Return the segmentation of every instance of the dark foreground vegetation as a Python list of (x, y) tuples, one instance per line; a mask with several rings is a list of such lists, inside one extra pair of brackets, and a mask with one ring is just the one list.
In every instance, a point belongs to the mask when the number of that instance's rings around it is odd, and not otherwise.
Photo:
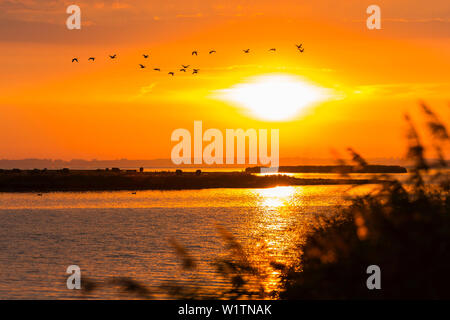
[(155, 172), (103, 171), (60, 170), (38, 171), (3, 170), (0, 174), (0, 192), (39, 192), (62, 191), (95, 191), (118, 190), (171, 190), (217, 188), (261, 188), (292, 185), (322, 185), (345, 184), (357, 184), (378, 183), (375, 179), (306, 179), (300, 179), (283, 175), (256, 176), (251, 174), (236, 172), (223, 173), (179, 172)]
[[(323, 226), (308, 236), (304, 244), (299, 247), (301, 253), (297, 262), (283, 269), (283, 288), (279, 295), (281, 299), (374, 298), (393, 299), (418, 298), (435, 299), (450, 298), (450, 179), (442, 152), (449, 147), (449, 136), (445, 127), (438, 118), (426, 105), (422, 104), (422, 109), (425, 115), (429, 132), (434, 142), (431, 146), (439, 160), (435, 163), (429, 164), (424, 157), (425, 149), (417, 131), (410, 118), (406, 117), (409, 127), (408, 138), (409, 142), (408, 155), (414, 166), (406, 186), (392, 178), (390, 183), (381, 185), (379, 189), (370, 194), (355, 199), (350, 207), (341, 209), (338, 215), (330, 219), (325, 219)], [(370, 265), (379, 265), (381, 272), (381, 290), (368, 290), (366, 284), (367, 275), (366, 268)], [(424, 183), (424, 175), (432, 168), (436, 169), (430, 182)]]
[[(158, 289), (173, 298), (213, 299), (266, 298), (285, 299), (450, 299), (450, 179), (443, 156), (444, 150), (449, 144), (449, 136), (444, 126), (430, 109), (424, 103), (422, 107), (430, 134), (434, 139), (432, 147), (438, 159), (438, 163), (428, 163), (424, 156), (425, 149), (411, 119), (405, 117), (409, 127), (408, 138), (409, 142), (408, 156), (414, 165), (405, 184), (392, 177), (388, 182), (381, 184), (371, 193), (353, 198), (350, 206), (338, 208), (336, 212), (321, 216), (320, 227), (310, 231), (306, 238), (301, 237), (298, 243), (298, 258), (286, 265), (275, 261), (266, 261), (273, 271), (280, 275), (279, 289), (268, 293), (265, 288), (266, 275), (271, 272), (255, 263), (248, 251), (240, 245), (230, 233), (222, 228), (218, 228), (227, 249), (227, 254), (216, 258), (215, 267), (219, 276), (228, 281), (229, 288), (210, 293), (205, 288), (204, 283), (195, 282), (190, 286), (176, 282), (164, 284)], [(127, 278), (105, 280), (102, 284), (119, 288), (125, 292), (143, 298), (151, 297), (150, 291), (144, 285)], [(182, 245), (172, 239), (171, 243), (181, 260), (183, 268), (195, 273), (196, 263)], [(381, 289), (368, 289), (366, 282), (369, 277), (367, 266), (376, 265), (381, 269)], [(350, 149), (355, 166), (366, 166), (365, 159)], [(96, 282), (87, 282), (85, 293), (100, 288)], [(425, 175), (431, 176), (431, 179), (424, 180)]]

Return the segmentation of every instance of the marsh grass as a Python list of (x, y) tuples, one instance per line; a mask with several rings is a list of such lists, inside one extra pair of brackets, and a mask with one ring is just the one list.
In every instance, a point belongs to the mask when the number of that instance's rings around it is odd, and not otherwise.
[[(443, 148), (448, 147), (449, 137), (444, 125), (429, 107), (421, 102), (421, 107), (426, 119), (427, 129), (433, 139), (433, 149), (438, 160), (434, 163), (429, 163), (424, 156), (425, 149), (415, 125), (409, 116), (405, 116), (408, 126), (408, 148), (407, 157), (413, 162), (407, 182), (403, 183), (391, 177), (370, 194), (353, 198), (350, 207), (340, 209), (338, 214), (308, 236), (297, 261), (286, 269), (282, 277), (281, 299), (349, 299), (372, 298), (385, 299), (424, 298), (428, 299), (449, 298), (450, 271), (450, 218), (449, 173), (444, 170), (447, 165), (443, 155)], [(378, 265), (381, 269), (381, 290), (368, 290), (366, 284), (367, 275), (366, 268), (370, 265)], [(352, 150), (353, 161), (362, 166), (366, 163), (362, 157)], [(424, 176), (434, 169), (429, 180), (425, 181)]]

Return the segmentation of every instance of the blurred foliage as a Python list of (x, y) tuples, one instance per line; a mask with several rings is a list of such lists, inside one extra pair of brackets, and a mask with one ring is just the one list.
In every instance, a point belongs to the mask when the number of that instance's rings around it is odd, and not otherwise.
[[(443, 148), (448, 147), (449, 137), (446, 128), (430, 108), (422, 102), (421, 106), (427, 121), (427, 127), (433, 139), (433, 147), (437, 159), (435, 163), (429, 163), (424, 156), (425, 148), (411, 118), (407, 115), (409, 146), (407, 156), (413, 163), (407, 182), (402, 183), (392, 177), (371, 193), (354, 198), (350, 206), (342, 209), (322, 227), (310, 234), (307, 238), (298, 261), (287, 268), (282, 277), (283, 289), (279, 297), (283, 299), (387, 299), (424, 298), (429, 299), (450, 298), (450, 274), (450, 220), (449, 173), (443, 169), (448, 165), (443, 156)], [(381, 290), (367, 290), (366, 279), (370, 276), (365, 272), (368, 265), (378, 265), (381, 270)], [(364, 165), (365, 161), (351, 149), (354, 160), (360, 165)]]

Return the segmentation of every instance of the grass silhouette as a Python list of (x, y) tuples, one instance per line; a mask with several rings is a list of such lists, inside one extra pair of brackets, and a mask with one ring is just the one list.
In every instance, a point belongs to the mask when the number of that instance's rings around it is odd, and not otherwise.
[[(324, 223), (322, 227), (310, 234), (302, 246), (298, 261), (285, 269), (282, 277), (283, 289), (280, 293), (280, 299), (393, 299), (418, 298), (433, 299), (450, 297), (448, 271), (450, 267), (450, 219), (449, 174), (444, 170), (447, 164), (443, 156), (442, 148), (449, 145), (449, 137), (445, 126), (425, 103), (420, 104), (425, 115), (429, 132), (433, 138), (433, 147), (436, 152), (438, 163), (428, 163), (424, 155), (425, 150), (417, 130), (409, 116), (404, 117), (408, 124), (408, 158), (414, 163), (407, 182), (402, 183), (393, 178), (369, 194), (355, 198), (349, 207), (341, 209), (338, 214)], [(376, 264), (381, 268), (381, 290), (368, 290), (366, 286), (366, 267)], [(436, 170), (430, 181), (425, 182), (424, 177), (432, 168)], [(356, 162), (365, 163), (362, 157), (352, 151)]]

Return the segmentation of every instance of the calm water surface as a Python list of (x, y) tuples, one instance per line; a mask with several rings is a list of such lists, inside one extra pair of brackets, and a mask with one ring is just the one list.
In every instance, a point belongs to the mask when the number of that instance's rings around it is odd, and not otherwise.
[[(183, 270), (179, 259), (168, 242), (171, 237), (184, 245), (200, 264), (196, 280), (213, 289), (226, 285), (215, 274), (211, 263), (226, 251), (217, 230), (217, 225), (225, 227), (247, 248), (256, 252), (262, 265), (268, 258), (287, 263), (297, 252), (295, 245), (298, 235), (302, 235), (315, 225), (320, 214), (333, 214), (335, 204), (346, 204), (343, 195), (350, 186), (300, 186), (262, 189), (213, 189), (186, 191), (143, 191), (133, 194), (128, 191), (118, 192), (44, 193), (41, 197), (34, 193), (0, 193), (0, 299), (51, 299), (79, 297), (78, 293), (66, 288), (66, 268), (70, 265), (80, 265), (82, 278), (103, 279), (113, 276), (124, 276), (131, 277), (152, 288), (168, 281), (176, 280), (189, 284), (193, 275)], [(266, 285), (267, 289), (275, 289), (277, 284), (276, 274), (269, 274)], [(96, 292), (93, 298), (120, 298), (114, 292)], [(367, 192), (367, 186), (358, 188), (356, 192)]]

